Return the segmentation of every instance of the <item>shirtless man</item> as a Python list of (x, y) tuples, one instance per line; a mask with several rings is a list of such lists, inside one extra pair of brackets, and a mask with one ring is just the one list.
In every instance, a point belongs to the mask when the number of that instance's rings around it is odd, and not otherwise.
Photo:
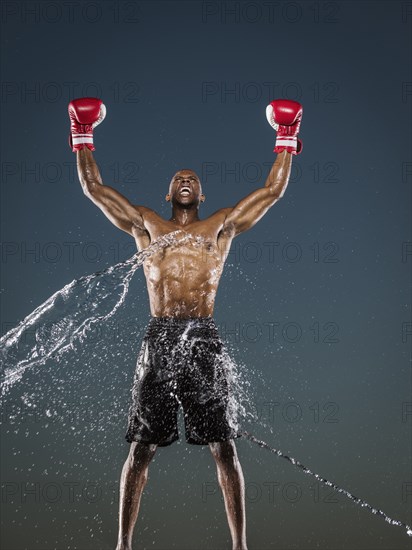
[(293, 155), (301, 151), (301, 141), (297, 138), (303, 109), (299, 103), (288, 100), (275, 100), (267, 108), (266, 114), (269, 122), (277, 132), (275, 151), (278, 155), (264, 186), (251, 193), (232, 207), (222, 208), (203, 220), (198, 216), (199, 206), (205, 199), (199, 177), (189, 169), (180, 170), (172, 178), (166, 200), (172, 205), (172, 214), (168, 221), (149, 208), (131, 203), (112, 187), (104, 185), (93, 157), (93, 129), (104, 119), (106, 110), (101, 100), (94, 98), (81, 98), (71, 102), (69, 106), (71, 125), (70, 145), (77, 156), (78, 175), (85, 195), (97, 205), (114, 225), (134, 237), (139, 250), (145, 249), (156, 239), (172, 232), (201, 239), (196, 246), (186, 239), (180, 246), (178, 241), (148, 257), (143, 264), (150, 301), (151, 319), (140, 350), (134, 380), (126, 440), (131, 443), (129, 454), (122, 471), (120, 489), (119, 530), (117, 550), (131, 550), (133, 530), (137, 519), (142, 493), (148, 477), (148, 466), (158, 447), (169, 445), (178, 439), (176, 410), (183, 405), (186, 441), (191, 444), (208, 445), (216, 462), (218, 479), (223, 495), (234, 550), (247, 550), (245, 513), (244, 480), (234, 441), (241, 433), (235, 419), (228, 413), (230, 385), (225, 366), (221, 359), (223, 346), (213, 319), (214, 303), (219, 281), (233, 238), (252, 227), (284, 194), (289, 180)]

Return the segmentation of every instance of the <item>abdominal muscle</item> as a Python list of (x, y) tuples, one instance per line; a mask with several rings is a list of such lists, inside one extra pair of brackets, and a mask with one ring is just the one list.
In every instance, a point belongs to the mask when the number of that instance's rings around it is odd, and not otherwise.
[(224, 262), (217, 249), (206, 252), (204, 247), (196, 248), (187, 245), (179, 247), (174, 246), (163, 249), (146, 260), (143, 265), (146, 278), (150, 302), (151, 315), (155, 317), (177, 317), (181, 318), (196, 317), (205, 317), (213, 315), (215, 298)]

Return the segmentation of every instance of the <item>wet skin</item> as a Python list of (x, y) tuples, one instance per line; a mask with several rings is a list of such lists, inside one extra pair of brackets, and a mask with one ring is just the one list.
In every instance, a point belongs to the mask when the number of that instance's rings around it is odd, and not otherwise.
[[(144, 249), (161, 236), (177, 231), (178, 238), (187, 234), (202, 238), (201, 245), (193, 246), (194, 241), (174, 244), (162, 249), (148, 258), (143, 265), (149, 295), (151, 315), (157, 317), (177, 317), (181, 318), (213, 316), (215, 299), (221, 274), (234, 237), (254, 226), (261, 217), (284, 195), (289, 179), (292, 159), (292, 155), (284, 151), (278, 155), (264, 186), (252, 192), (234, 206), (222, 208), (203, 220), (199, 219), (199, 207), (206, 197), (202, 192), (201, 182), (195, 172), (185, 169), (176, 173), (171, 180), (168, 193), (165, 198), (172, 205), (172, 216), (166, 220), (150, 208), (139, 205), (132, 205), (127, 198), (110, 186), (104, 185), (91, 151), (86, 148), (77, 153), (78, 172), (83, 191), (103, 212), (114, 225), (134, 237), (138, 250)], [(183, 186), (188, 188), (188, 194), (182, 193)]]
[[(278, 155), (264, 186), (251, 193), (234, 206), (220, 209), (204, 220), (200, 220), (198, 214), (200, 205), (205, 199), (198, 176), (192, 170), (181, 170), (172, 178), (166, 199), (172, 205), (172, 216), (167, 220), (161, 217), (153, 209), (138, 205), (133, 205), (122, 195), (111, 187), (104, 185), (92, 154), (87, 148), (77, 153), (79, 179), (86, 196), (90, 198), (117, 227), (134, 237), (138, 249), (143, 250), (160, 237), (177, 231), (176, 237), (192, 235), (189, 242), (174, 243), (148, 257), (143, 264), (149, 294), (151, 314), (156, 317), (196, 317), (213, 316), (215, 298), (224, 263), (234, 237), (250, 228), (284, 195), (289, 179), (292, 159), (292, 155), (285, 151)], [(247, 550), (245, 506), (245, 491), (243, 475), (233, 438), (226, 441), (210, 442), (209, 447), (217, 466), (218, 481), (222, 491), (232, 540), (232, 550)], [(120, 485), (119, 529), (117, 550), (131, 550), (133, 531), (139, 512), (141, 496), (147, 481), (149, 464), (156, 452), (157, 444), (144, 444), (140, 442), (132, 442), (122, 473)], [(201, 238), (200, 244), (196, 242), (197, 236)], [(185, 186), (189, 192), (182, 192)]]

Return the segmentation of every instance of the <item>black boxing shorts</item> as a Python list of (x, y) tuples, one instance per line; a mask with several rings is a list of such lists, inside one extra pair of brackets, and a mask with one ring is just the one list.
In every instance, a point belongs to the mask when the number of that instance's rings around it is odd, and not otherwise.
[(180, 404), (183, 409), (186, 441), (191, 444), (202, 445), (236, 438), (242, 436), (237, 421), (235, 398), (231, 393), (232, 365), (219, 335), (214, 319), (210, 317), (195, 317), (183, 319), (170, 317), (152, 317), (144, 337), (138, 357), (132, 390), (132, 403), (129, 410), (127, 431), (124, 438), (130, 443), (134, 441), (161, 446), (167, 446), (179, 439), (177, 416)]

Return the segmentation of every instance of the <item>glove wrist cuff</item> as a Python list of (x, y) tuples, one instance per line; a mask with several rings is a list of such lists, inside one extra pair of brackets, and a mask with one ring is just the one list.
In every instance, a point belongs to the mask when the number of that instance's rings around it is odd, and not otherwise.
[(301, 153), (303, 146), (301, 140), (296, 137), (283, 137), (281, 136), (277, 138), (275, 145), (274, 152), (279, 153), (285, 150), (294, 155), (297, 155)]
[(276, 140), (276, 142), (275, 146), (278, 147), (284, 147), (297, 149), (297, 136), (278, 136)]
[(72, 134), (72, 142), (75, 147), (75, 145), (86, 144), (92, 144), (93, 146), (93, 134), (89, 133), (88, 134), (84, 133), (86, 134)]
[(85, 147), (92, 151), (96, 151), (93, 142), (93, 134), (69, 134), (69, 145), (74, 153), (75, 152), (79, 151), (85, 148)]

